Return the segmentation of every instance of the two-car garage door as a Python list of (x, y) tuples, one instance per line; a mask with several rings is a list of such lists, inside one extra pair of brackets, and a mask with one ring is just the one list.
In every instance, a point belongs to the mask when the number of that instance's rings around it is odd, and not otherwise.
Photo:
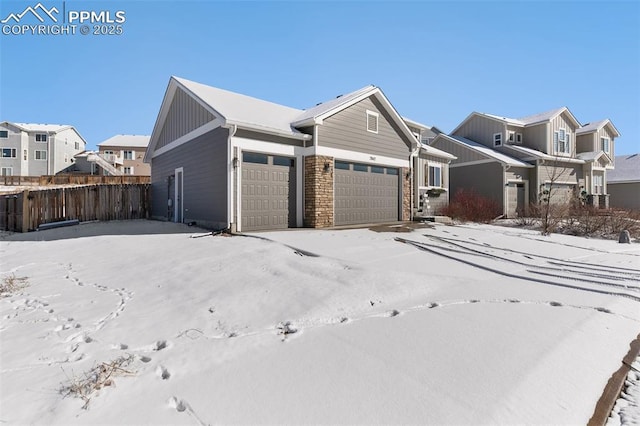
[(399, 216), (399, 182), (398, 169), (385, 167), (340, 161), (335, 160), (335, 184), (334, 188), (335, 216), (335, 225), (343, 225), (388, 222), (397, 221)]

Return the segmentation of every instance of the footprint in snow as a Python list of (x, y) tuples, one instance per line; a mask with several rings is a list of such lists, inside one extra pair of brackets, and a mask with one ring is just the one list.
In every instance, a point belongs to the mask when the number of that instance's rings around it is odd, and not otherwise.
[(553, 301), (552, 301), (548, 303), (551, 306), (555, 307), (559, 307), (563, 306), (563, 304), (559, 302)]
[(169, 373), (168, 369), (161, 365), (159, 365), (156, 369), (156, 375), (162, 379), (163, 380), (168, 380), (171, 376), (170, 371)]

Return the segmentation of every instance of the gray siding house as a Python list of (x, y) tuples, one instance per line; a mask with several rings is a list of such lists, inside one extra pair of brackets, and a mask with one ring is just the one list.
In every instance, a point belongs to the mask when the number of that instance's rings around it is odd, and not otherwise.
[(237, 231), (250, 231), (296, 227), (323, 227), (408, 220), (412, 214), (412, 158), (417, 156), (420, 143), (379, 88), (371, 85), (304, 110), (284, 106), (172, 76), (169, 82), (145, 157), (151, 166), (153, 218), (181, 222), (194, 222), (202, 226)]
[(0, 123), (0, 147), (2, 155), (0, 159), (0, 175), (30, 176), (53, 175), (62, 171), (73, 165), (75, 155), (85, 150), (86, 142), (74, 127), (69, 125), (40, 124), (18, 123), (5, 121)]
[(632, 154), (634, 155), (615, 156), (615, 169), (609, 172), (607, 178), (607, 187), (610, 198), (610, 207), (617, 208), (635, 210), (640, 210), (640, 154)]
[(567, 107), (557, 109), (517, 119), (476, 112), (471, 114), (448, 135), (441, 134), (436, 136), (431, 145), (456, 155), (457, 159), (452, 161), (450, 190), (454, 193), (460, 188), (473, 188), (481, 194), (495, 200), (503, 206), (503, 214), (508, 218), (528, 213), (529, 204), (538, 202), (543, 191), (550, 189), (552, 202), (564, 203), (585, 194), (591, 204), (606, 208), (609, 204), (609, 196), (607, 192), (607, 171), (613, 169), (614, 138), (620, 135), (609, 119), (592, 124), (581, 125)]

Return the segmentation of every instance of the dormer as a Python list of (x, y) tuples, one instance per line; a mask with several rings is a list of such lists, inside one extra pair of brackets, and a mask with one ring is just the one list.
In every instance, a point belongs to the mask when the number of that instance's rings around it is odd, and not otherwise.
[(578, 153), (593, 152), (604, 152), (612, 162), (614, 155), (614, 142), (615, 138), (620, 136), (619, 132), (609, 119), (588, 123), (581, 127), (576, 131), (577, 135), (576, 149)]

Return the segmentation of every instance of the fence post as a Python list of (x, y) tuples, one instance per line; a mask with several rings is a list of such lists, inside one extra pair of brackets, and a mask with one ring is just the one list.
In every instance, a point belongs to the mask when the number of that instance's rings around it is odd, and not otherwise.
[(28, 232), (29, 228), (30, 219), (29, 198), (29, 190), (24, 190), (22, 196), (22, 215), (21, 232)]

